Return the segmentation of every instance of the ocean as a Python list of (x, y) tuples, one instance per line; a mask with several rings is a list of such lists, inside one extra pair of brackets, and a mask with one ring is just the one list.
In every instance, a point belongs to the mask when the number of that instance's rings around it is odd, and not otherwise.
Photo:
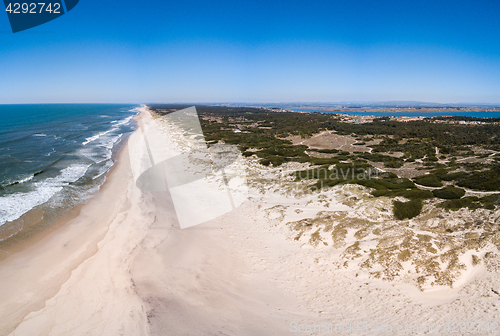
[(42, 105), (0, 105), (0, 230), (0, 241), (7, 239), (23, 229), (23, 223), (18, 220), (32, 209), (38, 209), (44, 223), (53, 219), (65, 211), (85, 202), (97, 192), (106, 179), (106, 173), (113, 164), (117, 150), (136, 127), (133, 117), (138, 113), (135, 109), (138, 105), (80, 104), (44, 104)]

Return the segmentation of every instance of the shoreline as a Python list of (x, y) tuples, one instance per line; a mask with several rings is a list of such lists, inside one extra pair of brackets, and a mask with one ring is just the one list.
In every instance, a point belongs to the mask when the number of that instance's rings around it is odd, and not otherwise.
[[(111, 158), (113, 162), (112, 166), (105, 172), (105, 181), (101, 184), (96, 192), (86, 201), (64, 210), (54, 218), (43, 222), (44, 218), (45, 210), (38, 209), (42, 204), (30, 210), (15, 220), (0, 226), (0, 262), (5, 259), (8, 255), (14, 254), (33, 244), (61, 228), (66, 223), (77, 217), (80, 213), (82, 207), (101, 192), (101, 189), (105, 186), (110, 175), (115, 168), (121, 153), (126, 146), (129, 136), (133, 133), (129, 133), (128, 136), (124, 137), (117, 142), (113, 149)], [(20, 230), (16, 229), (20, 226)]]
[(223, 330), (229, 334), (256, 335), (268, 330), (285, 332), (288, 309), (299, 319), (302, 304), (290, 295), (279, 290), (275, 284), (249, 265), (245, 253), (241, 253), (227, 235), (227, 224), (231, 224), (231, 214), (185, 230), (179, 229), (168, 193), (143, 192), (134, 186), (126, 145), (121, 152), (115, 168), (98, 195), (82, 206), (78, 215), (53, 233), (0, 262), (0, 335), (62, 335), (71, 332), (75, 334), (115, 334), (119, 330), (128, 335), (156, 335), (167, 329), (178, 334), (191, 333), (194, 327), (197, 332)]
[[(109, 174), (108, 180), (103, 185), (99, 193), (86, 203), (75, 208), (65, 217), (60, 218), (54, 225), (40, 234), (20, 243), (16, 246), (19, 250), (0, 261), (0, 298), (3, 303), (0, 315), (1, 334), (11, 331), (28, 313), (42, 308), (46, 300), (55, 294), (77, 266), (95, 252), (97, 243), (104, 236), (106, 224), (88, 223), (87, 230), (83, 227), (77, 227), (82, 217), (89, 217), (88, 209), (96, 207), (102, 198), (111, 196), (108, 191), (114, 183), (116, 173), (114, 172)], [(14, 271), (22, 264), (24, 269), (20, 272)], [(120, 155), (121, 158), (126, 151), (126, 146)], [(121, 164), (121, 163), (118, 159), (116, 172)], [(23, 302), (23, 298), (28, 299), (28, 303)], [(29, 297), (37, 297), (30, 301)]]
[[(56, 231), (20, 252), (0, 262), (0, 335), (116, 335), (155, 335), (216, 334), (239, 335), (290, 334), (290, 324), (353, 323), (415, 324), (492, 320), (498, 315), (497, 298), (490, 291), (500, 287), (498, 273), (480, 272), (473, 281), (438, 297), (431, 292), (424, 295), (412, 286), (370, 279), (369, 274), (338, 267), (335, 263), (341, 250), (331, 248), (332, 244), (311, 246), (305, 236), (299, 241), (284, 218), (287, 212), (291, 220), (300, 220), (320, 211), (345, 212), (350, 211), (342, 203), (342, 194), (326, 206), (318, 194), (310, 205), (304, 200), (273, 192), (274, 186), (262, 193), (253, 189), (248, 200), (238, 209), (205, 223), (185, 229), (180, 229), (169, 193), (143, 191), (137, 188), (133, 180), (127, 144), (125, 144), (112, 171), (98, 194), (81, 207), (79, 214)], [(249, 162), (249, 170), (255, 174), (273, 174), (268, 168)], [(295, 212), (294, 205), (310, 212)], [(363, 331), (358, 335), (369, 335), (373, 333)]]
[[(78, 205), (66, 211), (52, 222), (42, 227), (36, 227), (37, 222), (31, 225), (36, 228), (25, 236), (18, 237), (14, 236), (5, 241), (1, 249), (3, 253), (0, 257), (0, 300), (4, 303), (0, 308), (0, 335), (8, 334), (29, 312), (34, 311), (43, 307), (45, 300), (55, 294), (77, 266), (95, 252), (97, 243), (102, 237), (105, 231), (99, 223), (91, 223), (87, 221), (88, 231), (78, 228), (78, 224), (91, 216), (92, 209), (99, 208), (99, 203), (104, 199), (113, 197), (113, 188), (116, 189), (116, 180), (121, 177), (115, 175), (123, 174), (124, 156), (128, 155), (127, 145), (128, 137), (120, 142), (114, 155), (114, 163), (106, 173), (106, 180), (99, 188), (98, 192), (86, 202)], [(44, 273), (47, 278), (43, 285), (30, 284), (29, 278), (43, 277)], [(34, 301), (23, 303), (22, 297), (38, 296)], [(16, 274), (14, 270), (18, 269), (20, 265), (24, 265), (25, 274)], [(37, 210), (36, 208), (23, 215), (20, 219), (28, 218)], [(101, 229), (91, 233), (91, 226), (95, 229)], [(101, 207), (101, 213), (106, 211)], [(65, 248), (71, 243), (71, 248)], [(15, 281), (18, 276), (21, 281)]]

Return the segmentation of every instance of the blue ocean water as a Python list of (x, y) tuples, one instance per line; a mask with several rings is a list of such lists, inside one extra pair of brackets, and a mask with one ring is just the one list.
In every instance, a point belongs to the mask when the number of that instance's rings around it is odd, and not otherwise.
[(105, 180), (105, 175), (113, 163), (113, 156), (117, 147), (136, 127), (133, 116), (137, 114), (136, 105), (82, 104), (49, 104), (45, 105), (0, 105), (0, 225), (17, 219), (33, 208), (42, 208), (44, 213), (69, 208), (81, 203), (91, 197)]
[(402, 117), (420, 117), (418, 116), (427, 117), (452, 116), (460, 116), (482, 118), (500, 118), (500, 112), (496, 111), (492, 112), (484, 111), (456, 111), (440, 112), (434, 111), (428, 112), (422, 111), (400, 112), (360, 112), (352, 111), (346, 112), (330, 111), (326, 111), (311, 109), (302, 109), (288, 108), (293, 111), (304, 112), (314, 112), (329, 113), (338, 114), (359, 115), (374, 116), (381, 117), (385, 116)]

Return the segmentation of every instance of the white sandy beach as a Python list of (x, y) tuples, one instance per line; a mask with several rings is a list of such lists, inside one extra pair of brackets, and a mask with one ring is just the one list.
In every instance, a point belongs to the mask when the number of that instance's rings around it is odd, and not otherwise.
[[(142, 191), (136, 187), (133, 179), (128, 150), (124, 147), (116, 165), (98, 195), (83, 206), (78, 216), (34, 244), (0, 262), (0, 335), (254, 335), (333, 334), (327, 329), (305, 332), (308, 325), (356, 325), (360, 329), (345, 329), (343, 334), (370, 335), (377, 333), (366, 326), (391, 325), (392, 332), (377, 332), (383, 335), (396, 334), (398, 326), (406, 327), (410, 334), (427, 334), (429, 325), (439, 324), (441, 330), (449, 322), (500, 322), (500, 263), (480, 266), (465, 274), (455, 288), (421, 292), (410, 284), (372, 279), (365, 273), (337, 266), (341, 251), (332, 248), (332, 244), (314, 246), (292, 239), (289, 227), (285, 222), (312, 216), (319, 211), (355, 211), (335, 198), (327, 206), (318, 198), (312, 198), (310, 204), (268, 190), (264, 195), (252, 187), (248, 200), (235, 210), (203, 224), (181, 230), (168, 192)], [(476, 330), (474, 335), (493, 335), (492, 331)], [(276, 205), (289, 206), (285, 216)]]

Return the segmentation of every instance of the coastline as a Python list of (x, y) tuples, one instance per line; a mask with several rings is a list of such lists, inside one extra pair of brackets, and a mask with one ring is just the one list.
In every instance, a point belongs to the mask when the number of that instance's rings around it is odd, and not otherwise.
[[(339, 191), (352, 193), (341, 194), (326, 207), (318, 195), (309, 206), (302, 200), (274, 193), (281, 186), (274, 184), (262, 193), (252, 190), (249, 199), (238, 209), (206, 223), (183, 230), (179, 228), (169, 194), (162, 192), (144, 192), (137, 188), (132, 177), (128, 151), (125, 145), (100, 192), (81, 208), (76, 216), (42, 239), (0, 262), (0, 335), (112, 335), (217, 334), (238, 335), (289, 334), (291, 323), (308, 325), (326, 322), (335, 324), (364, 323), (381, 324), (417, 324), (492, 320), (500, 313), (494, 303), (499, 299), (490, 291), (500, 285), (498, 274), (481, 270), (470, 282), (447, 292), (423, 294), (409, 285), (373, 280), (367, 275), (334, 266), (340, 250), (332, 250), (330, 246), (312, 246), (306, 241), (294, 240), (293, 233), (284, 219), (283, 207), (287, 206), (293, 221), (320, 211), (348, 212), (349, 208), (342, 204), (342, 198), (351, 197), (354, 187), (338, 187)], [(249, 168), (255, 175), (280, 173), (254, 163)], [(304, 206), (304, 213), (295, 212), (293, 205)], [(358, 335), (372, 335), (372, 331), (361, 330)]]
[[(37, 310), (43, 307), (46, 300), (55, 294), (77, 266), (95, 252), (97, 248), (97, 244), (102, 238), (107, 230), (107, 221), (112, 218), (116, 209), (106, 209), (107, 202), (105, 200), (113, 197), (114, 190), (124, 174), (122, 160), (118, 159), (114, 170), (109, 172), (107, 181), (101, 186), (101, 190), (88, 202), (73, 209), (44, 231), (12, 246), (14, 252), (0, 262), (0, 297), (3, 304), (0, 311), (0, 324), (2, 328), (1, 335), (11, 331), (29, 312)], [(126, 146), (119, 153), (119, 159), (126, 154)], [(101, 221), (103, 217), (107, 219)]]
[(115, 334), (118, 330), (131, 335), (156, 335), (166, 328), (177, 334), (206, 330), (224, 330), (230, 334), (254, 335), (269, 330), (285, 332), (287, 327), (282, 321), (289, 317), (288, 310), (302, 311), (296, 299), (283, 292), (249, 265), (245, 254), (238, 251), (238, 247), (227, 237), (227, 225), (232, 226), (232, 214), (189, 229), (181, 230), (176, 224), (175, 215), (168, 194), (143, 193), (136, 188), (132, 178), (127, 147), (121, 152), (115, 168), (110, 174), (100, 193), (82, 206), (79, 214), (59, 229), (16, 254), (0, 262), (0, 299), (3, 304), (0, 309), (0, 335), (62, 335), (71, 332), (75, 334)]
[[(113, 198), (113, 193), (117, 188), (117, 181), (123, 178), (124, 170), (122, 157), (127, 155), (127, 138), (118, 143), (114, 154), (115, 162), (106, 173), (106, 180), (100, 187), (98, 192), (85, 203), (79, 204), (65, 212), (54, 221), (42, 227), (37, 227), (37, 215), (40, 211), (33, 209), (21, 217), (21, 221), (31, 220), (27, 227), (35, 229), (23, 235), (22, 231), (14, 236), (2, 242), (0, 261), (0, 298), (4, 304), (0, 306), (0, 335), (8, 334), (29, 312), (42, 308), (46, 300), (55, 294), (78, 265), (96, 251), (97, 242), (104, 236), (106, 223), (99, 223), (98, 216), (91, 213), (112, 215), (103, 206), (99, 207), (99, 203), (106, 199)], [(22, 267), (22, 271), (16, 270)]]
[[(46, 205), (52, 200), (50, 199), (35, 206), (22, 215), (18, 218), (0, 225), (0, 261), (9, 255), (23, 250), (26, 247), (36, 242), (52, 232), (57, 230), (65, 223), (78, 216), (82, 206), (99, 193), (105, 183), (107, 178), (115, 167), (121, 152), (128, 140), (128, 136), (133, 133), (127, 131), (119, 136), (119, 140), (110, 148), (110, 159), (112, 163), (108, 169), (99, 175), (94, 176), (92, 180), (105, 180), (95, 184), (94, 191), (82, 199), (75, 198), (76, 200), (72, 205), (68, 206), (64, 205), (52, 207)], [(106, 134), (110, 132), (102, 132), (98, 135)], [(132, 115), (125, 120), (135, 117)], [(120, 122), (116, 125), (121, 125), (123, 121)], [(92, 186), (87, 181), (87, 185)], [(98, 139), (96, 135), (94, 139)], [(52, 198), (57, 195), (52, 195)]]

